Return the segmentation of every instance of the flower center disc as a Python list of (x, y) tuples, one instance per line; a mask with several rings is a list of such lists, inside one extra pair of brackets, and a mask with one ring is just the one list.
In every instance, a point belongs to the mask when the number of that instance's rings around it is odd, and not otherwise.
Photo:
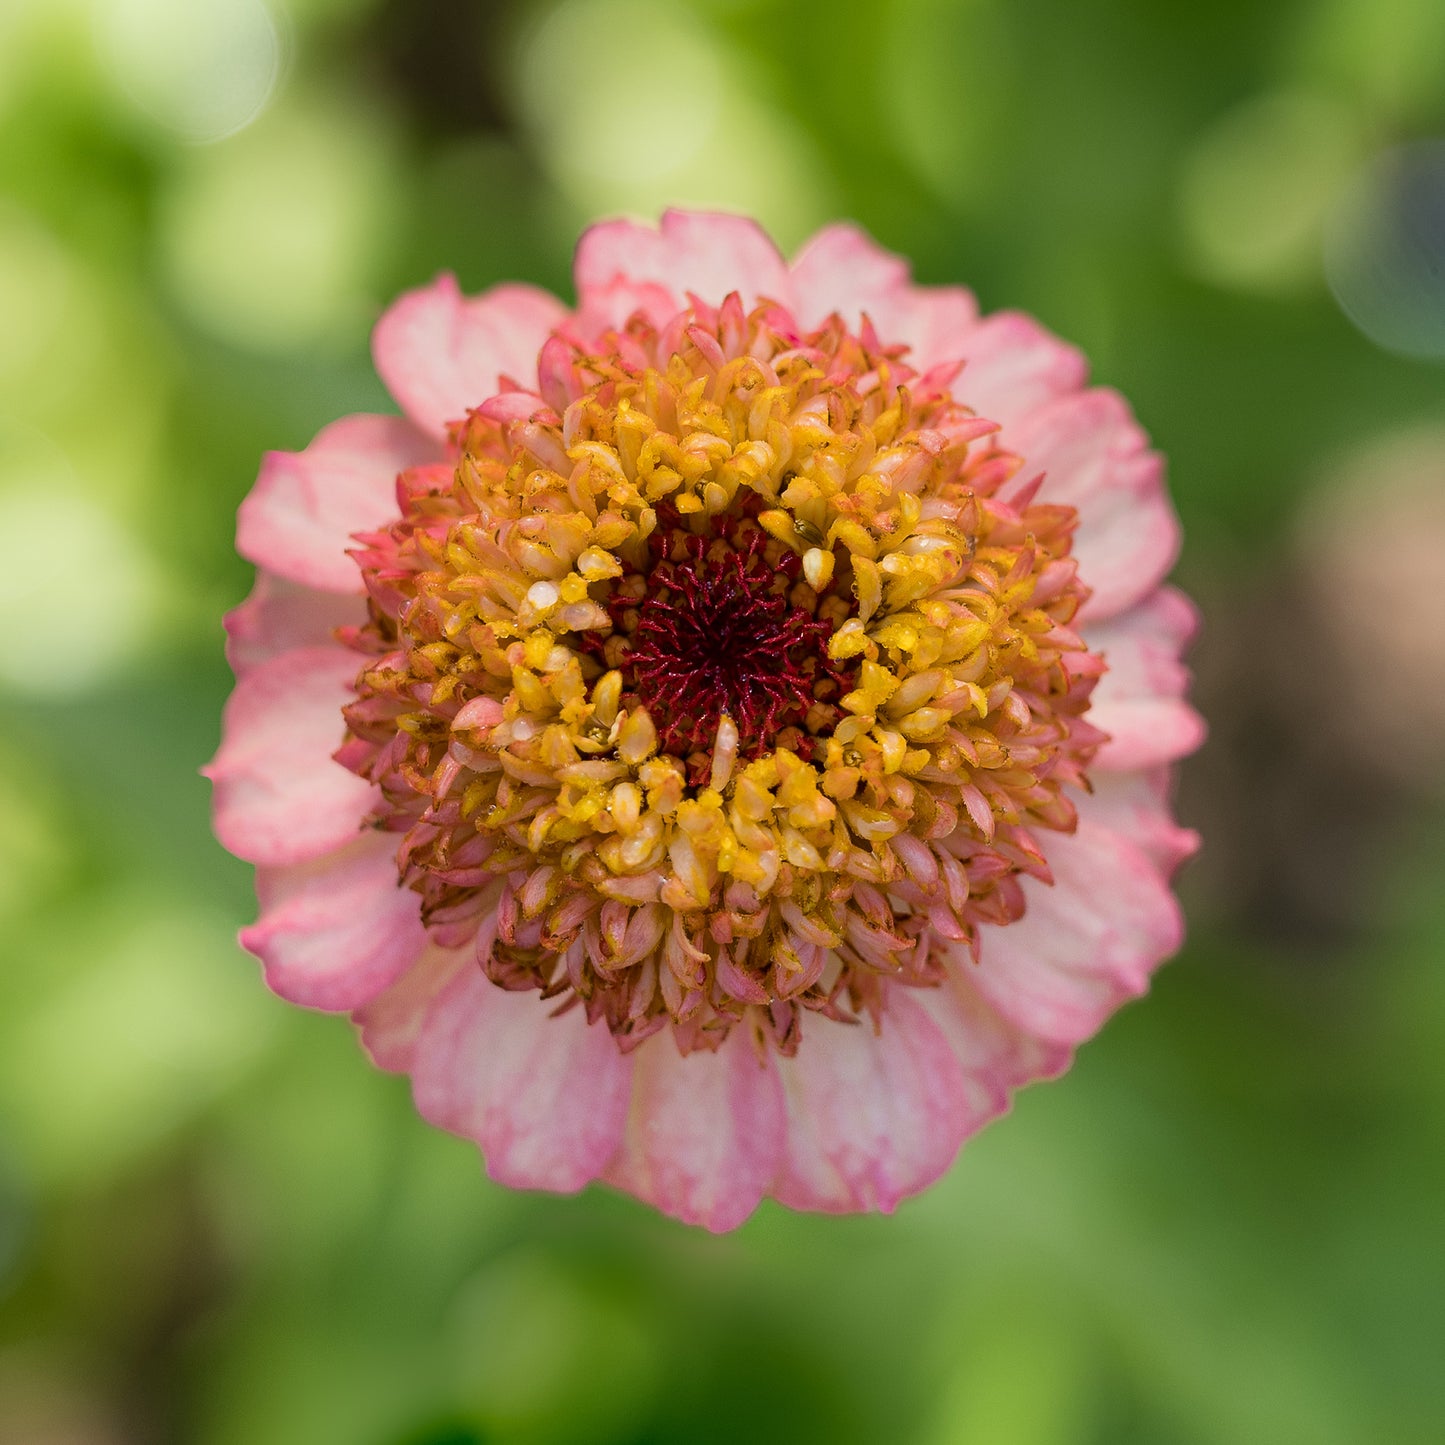
[(696, 303), (659, 328), (640, 316), (586, 345), (554, 334), (539, 357), (539, 392), (504, 392), (454, 425), (451, 462), (414, 468), (398, 479), (401, 518), (357, 547), (371, 618), (343, 638), (366, 656), (338, 759), (380, 788), (373, 825), (399, 835), (398, 870), (438, 945), (473, 942), (492, 981), (582, 1006), (627, 1048), (668, 1026), (681, 1049), (714, 1048), (740, 1023), (764, 1046), (795, 1051), (806, 1011), (883, 1025), (888, 984), (936, 985), (951, 950), (976, 948), (979, 924), (1012, 922), (1025, 907), (1019, 875), (1050, 876), (1033, 831), (1075, 826), (1065, 786), (1078, 785), (1102, 736), (1083, 717), (1102, 664), (1068, 626), (1085, 594), (1070, 553), (1075, 513), (1011, 485), (1021, 461), (993, 444), (994, 425), (958, 403), (938, 369), (920, 378), (866, 326), (855, 336), (836, 316), (811, 333), (768, 302), (746, 315), (734, 295), (716, 310)]

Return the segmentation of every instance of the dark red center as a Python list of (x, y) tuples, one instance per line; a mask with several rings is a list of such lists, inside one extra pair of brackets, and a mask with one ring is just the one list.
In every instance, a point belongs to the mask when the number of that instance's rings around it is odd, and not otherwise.
[(626, 689), (649, 709), (663, 749), (679, 757), (712, 752), (720, 719), (726, 712), (739, 732), (738, 756), (750, 758), (777, 745), (786, 728), (799, 729), (800, 736), (781, 739), (810, 760), (814, 741), (805, 721), (814, 704), (835, 701), (847, 687), (846, 675), (826, 654), (833, 625), (793, 598), (800, 568), (799, 559), (789, 551), (769, 563), (766, 534), (751, 524), (743, 529), (728, 527), (710, 539), (690, 533), (654, 536), (654, 560), (641, 598), (614, 597), (613, 614), (630, 612), (630, 651), (623, 666)]

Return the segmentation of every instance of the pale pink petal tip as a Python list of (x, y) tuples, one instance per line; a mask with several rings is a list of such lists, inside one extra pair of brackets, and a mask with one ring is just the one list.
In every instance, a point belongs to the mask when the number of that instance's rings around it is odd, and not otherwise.
[(299, 863), (338, 848), (355, 837), (372, 803), (373, 787), (331, 759), (345, 732), (341, 711), (359, 666), (356, 654), (332, 645), (289, 651), (257, 665), (238, 681), (224, 711), (222, 746), (205, 771), (214, 784), (214, 828), (223, 845), (238, 856), (258, 864), (275, 866)]
[(946, 982), (939, 989), (919, 991), (918, 999), (941, 1029), (962, 1066), (969, 1100), (968, 1136), (1010, 1109), (1014, 1092), (1029, 1083), (1056, 1077), (1072, 1064), (1073, 1052), (1071, 1046), (1041, 1038), (1011, 1022), (977, 987), (973, 975), (976, 964), (961, 950)]
[(907, 362), (922, 374), (938, 364), (958, 361), (966, 356), (978, 311), (972, 294), (962, 287), (913, 286), (907, 261), (879, 246), (868, 234), (849, 222), (824, 227), (804, 245), (792, 265), (791, 286), (798, 320), (806, 327), (820, 324), (836, 311), (850, 326), (858, 326), (865, 315), (888, 343), (908, 346)]
[(396, 477), (403, 469), (441, 457), (441, 447), (402, 417), (354, 415), (328, 425), (303, 452), (271, 452), (266, 455), (256, 485), (242, 503), (238, 513), (237, 548), (248, 560), (280, 577), (326, 592), (361, 594), (361, 575), (347, 551), (354, 533), (378, 529), (394, 518)]
[(1082, 628), (1090, 649), (1103, 655), (1108, 668), (1092, 695), (1090, 720), (1111, 738), (1095, 758), (1095, 767), (1106, 772), (1145, 769), (1180, 759), (1195, 751), (1206, 736), (1203, 720), (1185, 699), (1191, 678), (1181, 656), (1198, 630), (1198, 612), (1181, 592), (1163, 587), (1125, 613)]
[(617, 1150), (625, 1123), (633, 1066), (604, 1027), (589, 1027), (580, 1008), (556, 1018), (550, 1005), (532, 992), (514, 993), (498, 988), (475, 965), (462, 971), (436, 999), (417, 1043), (412, 1076), (417, 1109), (431, 1122), (478, 1143), (490, 1177), (508, 1186), (572, 1193), (599, 1176)]
[(505, 283), (475, 297), (463, 297), (452, 274), (445, 274), (430, 285), (406, 293), (383, 314), (372, 335), (373, 358), (379, 375), (412, 421), (431, 437), (442, 439), (449, 423), (464, 419), (468, 412), (499, 391), (504, 375), (524, 386), (536, 385), (537, 356), (548, 335), (566, 319), (566, 308), (548, 293), (527, 285)]
[(639, 305), (659, 323), (686, 304), (689, 292), (717, 305), (731, 292), (738, 291), (746, 308), (765, 298), (789, 305), (792, 299), (789, 269), (769, 236), (754, 221), (732, 214), (668, 210), (656, 229), (627, 220), (604, 221), (589, 228), (579, 241), (573, 266), (580, 310), (587, 325), (621, 325)]
[(1077, 833), (1051, 839), (1048, 857), (1055, 881), (1052, 887), (1025, 879), (1027, 909), (1022, 919), (1005, 927), (986, 926), (981, 943), (981, 957), (971, 976), (975, 987), (1008, 1021), (1043, 1041), (1071, 1047), (1092, 1036), (1119, 1006), (1146, 991), (1152, 971), (1177, 951), (1183, 940), (1183, 916), (1165, 878), (1144, 847), (1092, 818), (1087, 798), (1081, 806)]
[(817, 326), (836, 310), (855, 326), (861, 313), (868, 313), (878, 326), (890, 319), (881, 313), (912, 289), (909, 265), (903, 258), (879, 246), (864, 230), (850, 223), (835, 223), (820, 230), (806, 243), (791, 266), (798, 320), (805, 326)]
[[(1044, 404), (1080, 390), (1088, 378), (1088, 365), (1081, 352), (1060, 340), (1025, 313), (1006, 311), (989, 314), (968, 331), (962, 353), (966, 366), (954, 389), (957, 396), (974, 411), (999, 423), (1007, 432)], [(1040, 469), (1030, 465), (1029, 476)]]
[(1171, 799), (1174, 770), (1167, 765), (1130, 772), (1100, 772), (1094, 779), (1093, 792), (1085, 804), (1090, 819), (1123, 836), (1146, 854), (1165, 879), (1171, 879), (1180, 866), (1198, 851), (1201, 839), (1194, 830), (1180, 826), (1174, 819)]
[(282, 653), (302, 648), (331, 645), (337, 629), (365, 621), (365, 602), (360, 596), (317, 590), (258, 569), (255, 585), (246, 600), (224, 616), (227, 661), (238, 676)]
[(755, 1210), (776, 1173), (785, 1138), (785, 1104), (774, 1061), (758, 1053), (742, 1029), (735, 1029), (717, 1053), (697, 1052), (683, 1057), (668, 1034), (654, 1036), (638, 1049), (631, 1111), (620, 1152), (607, 1169), (607, 1180), (685, 1222), (723, 1233), (737, 1227)]
[(418, 961), (382, 992), (352, 1014), (364, 1048), (376, 1066), (394, 1073), (408, 1072), (415, 1066), (417, 1042), (435, 999), (463, 969), (477, 967), (474, 948), (470, 945), (457, 949), (427, 948)]
[(961, 1062), (928, 1011), (899, 987), (889, 992), (885, 1027), (850, 1026), (821, 1019), (809, 1020), (807, 1037), (794, 1058), (779, 1061), (788, 1103), (788, 1133), (782, 1168), (774, 1192), (779, 1201), (793, 1208), (828, 1212), (893, 1211), (900, 1201), (938, 1178), (953, 1160), (962, 1141), (977, 1124)]
[(1027, 414), (1018, 425), (1003, 432), (1003, 444), (1026, 458), (1028, 476), (1045, 476), (1038, 500), (1074, 506), (1080, 514), (1073, 552), (1092, 594), (1080, 616), (1096, 621), (1120, 613), (1152, 593), (1177, 559), (1180, 537), (1178, 521), (1164, 486), (1162, 459), (1151, 450), (1127, 403), (1116, 392), (1101, 388), (1063, 395)]
[(262, 959), (267, 985), (291, 1002), (323, 1010), (349, 1011), (363, 1007), (397, 980), (421, 957), (429, 942), (417, 910), (415, 895), (397, 886), (394, 839), (368, 833), (339, 852), (297, 867), (258, 870), (257, 884), (262, 916), (240, 934), (242, 945)]

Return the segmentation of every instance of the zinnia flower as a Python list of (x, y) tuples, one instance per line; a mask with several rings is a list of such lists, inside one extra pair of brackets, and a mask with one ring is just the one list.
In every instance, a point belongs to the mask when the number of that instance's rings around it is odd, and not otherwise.
[(299, 453), (270, 453), (239, 515), (239, 549), (260, 569), (254, 594), (227, 619), (237, 683), (212, 767), (218, 837), (256, 867), (261, 918), (241, 935), (276, 992), (297, 1004), (351, 1013), (375, 1062), (410, 1074), (422, 1115), (479, 1143), (491, 1176), (511, 1185), (569, 1192), (599, 1178), (715, 1231), (737, 1226), (767, 1193), (798, 1210), (887, 1210), (934, 1179), (1023, 1082), (1054, 1075), (1182, 939), (1170, 875), (1195, 844), (1169, 813), (1169, 765), (1201, 739), (1178, 656), (1196, 625), (1190, 604), (1161, 585), (1179, 541), (1157, 458), (1118, 394), (1086, 388), (1083, 358), (1019, 313), (980, 318), (966, 290), (913, 286), (906, 265), (847, 224), (823, 229), (789, 265), (755, 224), (732, 216), (668, 212), (658, 230), (612, 221), (585, 233), (576, 256), (577, 309), (518, 284), (466, 299), (449, 276), (400, 298), (375, 328), (374, 361), (405, 415), (340, 419)]

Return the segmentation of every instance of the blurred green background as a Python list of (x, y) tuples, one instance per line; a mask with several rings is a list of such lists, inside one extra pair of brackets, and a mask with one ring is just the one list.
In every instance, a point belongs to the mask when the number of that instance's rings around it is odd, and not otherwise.
[[(1147, 0), (566, 0), (0, 0), (0, 1202), (0, 1439), (8, 1445), (477, 1445), (481, 1442), (906, 1442), (910, 1445), (1432, 1445), (1445, 1437), (1445, 900), (1445, 150), (1445, 7), (1436, 0), (1218, 0), (1192, 7)], [(211, 841), (202, 779), (229, 684), (218, 618), (250, 585), (232, 549), (233, 516), (266, 447), (297, 448), (334, 415), (387, 405), (366, 354), (369, 325), (394, 293), (452, 267), (469, 290), (515, 276), (567, 292), (570, 246), (589, 217), (673, 202), (748, 209), (790, 248), (828, 218), (853, 216), (935, 282), (967, 281), (987, 308), (1022, 306), (1083, 347), (1167, 451), (1188, 541), (1178, 574), (1208, 618), (1195, 660), (1213, 741), (1186, 771), (1180, 805), (1207, 845), (1181, 881), (1193, 924), (1188, 950), (1089, 1046), (1065, 1082), (1026, 1092), (937, 1188), (888, 1219), (801, 1218), (769, 1204), (735, 1237), (711, 1239), (597, 1188), (573, 1200), (511, 1195), (485, 1182), (472, 1149), (419, 1123), (403, 1082), (370, 1069), (343, 1023), (274, 1000), (232, 938), (252, 909), (249, 872)]]

